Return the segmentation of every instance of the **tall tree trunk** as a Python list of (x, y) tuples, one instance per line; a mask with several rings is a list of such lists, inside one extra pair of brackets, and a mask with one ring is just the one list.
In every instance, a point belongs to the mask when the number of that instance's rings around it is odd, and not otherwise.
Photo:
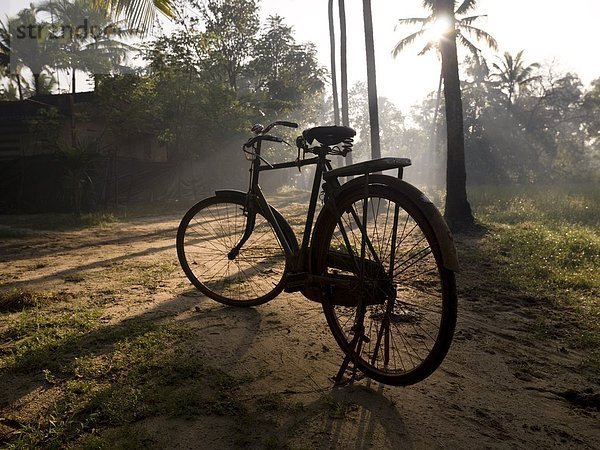
[(436, 160), (435, 155), (437, 147), (438, 127), (438, 119), (441, 96), (443, 78), (443, 74), (440, 68), (440, 73), (435, 105), (434, 115), (431, 129), (429, 151), (427, 157), (425, 158), (426, 162), (426, 176), (427, 182), (433, 186), (437, 185), (436, 179), (435, 162)]
[(371, 4), (371, 0), (363, 0), (363, 13), (365, 33), (365, 39), (366, 55), (368, 95), (371, 138), (371, 151), (372, 159), (376, 159), (381, 157), (378, 112), (378, 104), (376, 80), (376, 74), (372, 17)]
[(34, 84), (35, 94), (36, 96), (40, 94), (40, 73), (35, 73), (33, 74), (34, 80)]
[(19, 100), (22, 101), (23, 99), (23, 90), (21, 81), (21, 77), (20, 73), (17, 73), (16, 75), (17, 87), (18, 88)]
[(76, 69), (72, 67), (72, 92), (69, 98), (70, 121), (71, 143), (73, 147), (76, 145), (77, 138), (76, 137), (75, 114), (75, 105), (76, 83)]
[[(444, 216), (452, 230), (456, 230), (464, 226), (472, 225), (474, 221), (470, 205), (467, 199), (466, 186), (466, 171), (465, 166), (462, 100), (461, 96), (456, 43), (456, 32), (454, 28), (440, 40), (440, 46), (442, 61), (442, 70), (444, 81), (444, 90), (447, 133), (447, 164), (446, 197)], [(454, 0), (436, 0), (434, 4), (434, 13), (439, 16), (448, 16), (454, 24)]]
[(341, 88), (341, 109), (342, 125), (349, 126), (348, 90), (347, 61), (347, 36), (346, 23), (345, 0), (339, 0), (340, 39), (340, 56)]
[[(342, 126), (349, 126), (349, 109), (348, 86), (347, 63), (347, 30), (346, 23), (345, 0), (339, 0), (340, 39), (340, 56), (341, 88), (341, 110)], [(349, 165), (353, 163), (352, 153), (348, 153), (346, 157), (346, 165)]]
[(333, 9), (333, 0), (329, 0), (328, 7), (329, 20), (330, 42), (331, 70), (332, 93), (334, 113), (334, 125), (340, 125), (340, 115), (338, 98), (337, 83), (336, 57), (335, 48), (335, 33)]
[(74, 68), (72, 68), (72, 94), (75, 95), (76, 91), (76, 69)]

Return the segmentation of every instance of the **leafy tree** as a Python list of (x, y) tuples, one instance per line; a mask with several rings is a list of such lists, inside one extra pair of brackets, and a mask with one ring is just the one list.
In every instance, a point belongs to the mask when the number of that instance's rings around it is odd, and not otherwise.
[(0, 86), (0, 101), (13, 101), (20, 100), (19, 95), (18, 88), (15, 83), (13, 83), (11, 79), (6, 86)]
[(600, 77), (591, 82), (591, 89), (585, 94), (582, 105), (583, 109), (587, 116), (585, 124), (588, 139), (593, 143), (600, 143), (600, 86)]
[(238, 88), (238, 79), (243, 71), (244, 66), (250, 58), (255, 38), (259, 28), (258, 8), (255, 0), (207, 0), (201, 10), (202, 18), (206, 28), (204, 38), (206, 42), (207, 58), (211, 62), (223, 72), (231, 88), (237, 92)]
[(246, 73), (253, 91), (257, 94), (261, 109), (266, 113), (271, 112), (276, 115), (283, 111), (294, 111), (307, 100), (320, 94), (324, 87), (325, 70), (318, 63), (315, 46), (311, 44), (297, 44), (293, 36), (291, 27), (286, 25), (280, 16), (272, 16), (267, 19), (267, 26), (257, 39), (253, 51), (253, 59), (248, 65)]
[(510, 108), (518, 96), (530, 84), (538, 78), (534, 73), (539, 67), (539, 63), (532, 63), (526, 66), (523, 57), (523, 50), (520, 50), (514, 58), (509, 52), (505, 52), (501, 61), (493, 64), (495, 71), (491, 76), (495, 79), (506, 96), (506, 102)]
[[(352, 152), (356, 160), (365, 160), (371, 158), (370, 151), (371, 134), (369, 112), (368, 88), (366, 82), (356, 82), (349, 91), (349, 114), (352, 125), (357, 131), (357, 135)], [(382, 105), (380, 116), (380, 124), (381, 144), (382, 154), (388, 156), (397, 155), (399, 150), (398, 145), (403, 139), (402, 134), (404, 127), (404, 117), (398, 108), (388, 99), (380, 96), (377, 103)]]
[(574, 177), (579, 180), (592, 179), (598, 174), (598, 154), (595, 141), (587, 130), (598, 115), (598, 105), (586, 104), (586, 100), (592, 97), (593, 88), (586, 92), (576, 74), (558, 74), (550, 67), (546, 72), (538, 71), (534, 79), (518, 92), (510, 108), (507, 108), (507, 90), (498, 82), (496, 77), (481, 70), (476, 60), (470, 60), (466, 68), (469, 79), (463, 82), (463, 104), (465, 131), (466, 163), (471, 182), (488, 182), (493, 181), (513, 183), (552, 182)]

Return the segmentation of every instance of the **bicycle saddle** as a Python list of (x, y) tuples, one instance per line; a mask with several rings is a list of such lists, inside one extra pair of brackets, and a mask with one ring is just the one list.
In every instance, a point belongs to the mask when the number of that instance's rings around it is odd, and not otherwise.
[(340, 126), (321, 126), (319, 127), (314, 127), (303, 131), (302, 135), (308, 144), (311, 144), (315, 140), (324, 145), (329, 146), (335, 145), (340, 143), (347, 139), (354, 137), (356, 135), (356, 131), (350, 127)]

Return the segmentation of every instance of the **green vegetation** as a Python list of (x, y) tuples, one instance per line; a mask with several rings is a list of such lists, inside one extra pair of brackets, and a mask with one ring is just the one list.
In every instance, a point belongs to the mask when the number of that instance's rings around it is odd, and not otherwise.
[(596, 376), (600, 376), (600, 280), (597, 273), (600, 266), (600, 193), (595, 185), (572, 185), (568, 186), (536, 186), (501, 188), (496, 187), (472, 189), (470, 193), (477, 216), (489, 230), (482, 249), (488, 257), (500, 263), (507, 281), (526, 295), (546, 302), (557, 310), (532, 325), (538, 333), (552, 337), (568, 338), (570, 345), (585, 349), (590, 355), (584, 365)]
[(150, 291), (155, 291), (158, 287), (166, 278), (180, 268), (175, 262), (168, 261), (170, 262), (161, 262), (144, 265), (137, 265), (131, 268), (125, 267), (130, 273), (126, 280), (129, 285), (139, 285), (144, 287)]
[[(19, 298), (23, 310), (7, 316), (7, 324), (0, 336), (3, 346), (0, 355), (0, 377), (19, 376), (24, 382), (34, 386), (41, 382), (57, 394), (48, 399), (38, 419), (23, 424), (15, 438), (8, 442), (17, 449), (35, 447), (56, 448), (78, 441), (84, 446), (107, 445), (117, 438), (126, 440), (127, 445), (140, 438), (134, 433), (121, 433), (117, 430), (109, 430), (105, 436), (100, 432), (108, 428), (124, 426), (126, 431), (129, 424), (151, 416), (186, 417), (209, 415), (244, 415), (246, 407), (238, 398), (239, 388), (251, 378), (237, 378), (205, 364), (202, 354), (194, 344), (195, 336), (181, 326), (136, 320), (127, 321), (115, 326), (101, 326), (102, 310), (89, 305), (53, 307), (49, 302), (55, 297), (48, 293), (14, 292), (2, 298), (3, 304), (10, 304), (13, 311)], [(261, 407), (270, 407), (266, 400)]]
[(67, 296), (61, 293), (28, 291), (14, 288), (10, 290), (0, 292), (0, 313), (9, 312), (15, 312), (30, 308), (37, 307), (54, 302), (67, 300)]
[(52, 230), (55, 231), (62, 231), (73, 230), (92, 227), (109, 228), (119, 221), (119, 214), (110, 212), (97, 212), (93, 213), (84, 213), (79, 216), (71, 214), (45, 214), (10, 216), (2, 216), (2, 221), (6, 225), (0, 225), (0, 237), (9, 238), (16, 238), (28, 236), (38, 231)]
[[(272, 428), (279, 428), (278, 417), (281, 413), (294, 415), (303, 413), (302, 405), (289, 401), (279, 392), (247, 397), (246, 385), (268, 375), (261, 372), (251, 375), (238, 375), (227, 373), (211, 365), (197, 336), (186, 325), (172, 321), (136, 318), (109, 325), (102, 319), (106, 311), (92, 299), (51, 292), (24, 291), (15, 289), (0, 295), (2, 325), (0, 329), (0, 383), (17, 386), (27, 391), (39, 389), (38, 402), (27, 415), (2, 412), (11, 418), (7, 427), (0, 426), (0, 444), (9, 448), (115, 448), (143, 448), (148, 433), (136, 424), (148, 418), (193, 419), (211, 416), (233, 417), (236, 424), (231, 430), (231, 439), (238, 443), (256, 444), (260, 447), (281, 448), (287, 444)], [(9, 405), (23, 394), (20, 390), (7, 390)]]

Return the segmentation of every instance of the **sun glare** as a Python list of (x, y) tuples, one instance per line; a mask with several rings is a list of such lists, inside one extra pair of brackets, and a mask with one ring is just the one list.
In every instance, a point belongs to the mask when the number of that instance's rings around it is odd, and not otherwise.
[(428, 27), (427, 31), (427, 35), (429, 40), (438, 40), (451, 29), (452, 25), (451, 19), (446, 16), (440, 16)]

